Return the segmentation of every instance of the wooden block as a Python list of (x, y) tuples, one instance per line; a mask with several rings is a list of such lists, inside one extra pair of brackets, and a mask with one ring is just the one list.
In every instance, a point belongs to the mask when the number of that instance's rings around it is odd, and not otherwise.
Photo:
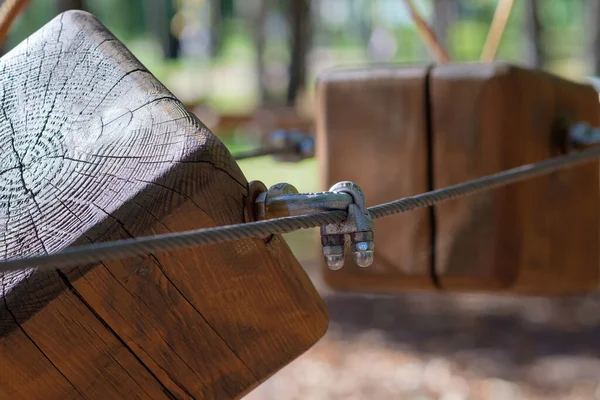
[[(364, 70), (335, 71), (321, 78), (317, 88), (318, 109), (317, 118), (317, 155), (321, 172), (321, 188), (326, 190), (339, 181), (352, 180), (362, 188), (369, 206), (424, 192), (429, 190), (428, 170), (427, 111), (426, 96), (428, 67), (397, 68), (393, 67), (377, 67)], [(431, 264), (431, 216), (428, 209), (374, 221), (376, 254), (374, 265), (366, 269), (358, 267), (348, 255), (344, 269), (336, 271), (324, 270), (326, 283), (337, 289), (377, 291), (400, 290), (418, 288), (433, 288), (430, 272)]]
[[(560, 123), (567, 117), (573, 122), (586, 121), (597, 127), (600, 119), (597, 94), (590, 86), (573, 83), (545, 73), (527, 70), (500, 63), (463, 65), (448, 64), (431, 67), (378, 67), (361, 70), (335, 72), (323, 78), (318, 87), (318, 155), (323, 173), (322, 190), (341, 180), (352, 180), (362, 186), (369, 206), (455, 184), (525, 164), (541, 161), (560, 154)], [(338, 271), (330, 271), (323, 265), (326, 280), (333, 288), (372, 292), (395, 292), (411, 289), (440, 289), (461, 291), (488, 290), (535, 294), (558, 294), (586, 292), (597, 289), (600, 269), (598, 193), (599, 189), (599, 164), (592, 163), (489, 192), (440, 204), (427, 210), (419, 210), (375, 222), (375, 262), (372, 268), (360, 269), (347, 258), (346, 266)]]
[[(322, 301), (281, 237), (275, 236), (269, 240), (249, 240), (138, 257), (77, 269), (44, 273), (33, 270), (1, 275), (0, 332), (0, 397), (19, 399), (193, 398), (220, 399), (239, 398), (314, 344), (327, 329), (327, 313)], [(3, 105), (0, 123), (0, 239), (3, 259), (57, 251), (68, 246), (243, 222), (248, 183), (225, 147), (90, 14), (74, 10), (60, 15), (0, 60), (0, 93)]]
[[(600, 260), (598, 227), (600, 222), (598, 202), (599, 184), (599, 163), (592, 163), (481, 194), (440, 204), (435, 207), (436, 231), (436, 269), (442, 288), (454, 290), (508, 290), (531, 294), (556, 294), (584, 292), (598, 288)], [(439, 188), (525, 164), (545, 160), (560, 153), (556, 138), (560, 118), (568, 117), (572, 121), (586, 121), (597, 127), (599, 122), (598, 96), (592, 87), (567, 81), (545, 73), (523, 69), (500, 63), (487, 65), (456, 65), (438, 66), (432, 71), (430, 84), (432, 108), (434, 187)]]

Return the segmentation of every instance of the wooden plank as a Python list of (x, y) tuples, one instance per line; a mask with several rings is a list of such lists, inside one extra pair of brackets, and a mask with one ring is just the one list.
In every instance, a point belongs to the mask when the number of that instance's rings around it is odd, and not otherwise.
[[(427, 67), (415, 67), (399, 68), (391, 66), (360, 70), (335, 71), (321, 78), (318, 85), (317, 145), (322, 187), (324, 191), (339, 181), (349, 180), (356, 182), (364, 191), (369, 206), (428, 191), (428, 156), (426, 118)], [(431, 255), (430, 212), (425, 209), (374, 221), (376, 254), (374, 264), (367, 269), (358, 267), (348, 255), (343, 270), (331, 271), (324, 266), (325, 282), (337, 289), (367, 291), (394, 291), (418, 288), (434, 288), (430, 276)]]
[[(89, 398), (239, 398), (315, 343), (327, 329), (327, 313), (321, 300), (284, 241), (277, 236), (268, 241), (250, 240), (139, 257), (63, 272), (41, 273), (33, 270), (3, 276), (0, 328), (0, 348), (10, 356), (0, 359), (0, 384), (10, 371), (37, 376), (43, 365), (49, 372), (28, 387), (24, 378), (8, 385), (11, 395), (30, 399), (79, 398), (78, 392)], [(73, 10), (56, 18), (0, 61), (3, 113), (0, 117), (0, 149), (9, 156), (0, 163), (0, 213), (3, 258), (58, 251), (64, 246), (242, 222), (248, 183), (225, 147), (90, 14)], [(12, 348), (24, 348), (19, 358), (13, 355)]]
[[(592, 163), (481, 194), (440, 204), (435, 207), (436, 223), (436, 268), (442, 287), (451, 290), (508, 290), (533, 294), (556, 294), (586, 292), (597, 288), (600, 256), (598, 227), (600, 222), (598, 205), (599, 181), (599, 163)], [(430, 86), (431, 90), (434, 167), (433, 174), (436, 189), (517, 166), (550, 158), (560, 153), (557, 143), (557, 124), (564, 116), (573, 121), (586, 121), (597, 127), (599, 120), (597, 93), (590, 87), (567, 81), (544, 73), (522, 69), (500, 63), (485, 65), (459, 65), (437, 66), (432, 72)]]

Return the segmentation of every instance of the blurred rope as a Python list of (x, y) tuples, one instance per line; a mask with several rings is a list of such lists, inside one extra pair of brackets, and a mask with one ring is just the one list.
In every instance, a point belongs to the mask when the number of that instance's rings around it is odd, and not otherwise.
[(0, 48), (4, 45), (9, 31), (13, 23), (20, 13), (28, 6), (29, 0), (5, 0), (0, 6)]
[(480, 58), (481, 62), (492, 62), (496, 57), (497, 51), (507, 24), (511, 12), (514, 4), (514, 0), (499, 0), (499, 2), (495, 12)]
[[(136, 238), (67, 248), (57, 253), (7, 260), (0, 263), (0, 273), (36, 267), (42, 270), (49, 270), (87, 265), (106, 261), (195, 246), (254, 238), (266, 238), (272, 235), (288, 233), (298, 230), (323, 226), (343, 222), (347, 216), (346, 211), (327, 211), (313, 214), (289, 217), (174, 233)], [(453, 199), (497, 188), (585, 163), (594, 161), (600, 158), (600, 146), (588, 148), (582, 151), (511, 169), (463, 183), (371, 207), (368, 211), (373, 219), (378, 219), (433, 205)]]

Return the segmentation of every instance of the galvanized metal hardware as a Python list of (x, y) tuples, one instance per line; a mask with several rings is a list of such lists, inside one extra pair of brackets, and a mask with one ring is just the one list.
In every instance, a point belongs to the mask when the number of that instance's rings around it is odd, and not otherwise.
[(276, 130), (269, 135), (268, 140), (268, 146), (275, 150), (274, 155), (275, 160), (281, 162), (298, 162), (305, 159), (314, 157), (315, 153), (315, 141), (313, 137), (303, 132), (295, 130)]
[(359, 186), (352, 182), (347, 181), (338, 183), (330, 188), (330, 192), (350, 195), (353, 201), (348, 206), (348, 216), (346, 220), (339, 224), (334, 224), (321, 227), (321, 239), (323, 248), (323, 252), (329, 268), (335, 270), (342, 268), (344, 264), (346, 239), (349, 235), (351, 249), (355, 263), (361, 267), (368, 267), (373, 263), (374, 257), (374, 243), (373, 224), (372, 219), (366, 207), (363, 193)]
[[(374, 257), (374, 244), (373, 223), (365, 204), (364, 196), (362, 190), (354, 182), (341, 182), (333, 186), (328, 192), (300, 194), (294, 186), (286, 183), (281, 183), (253, 196), (254, 220), (265, 220), (275, 218), (312, 214), (326, 211), (343, 210), (348, 212), (348, 217), (343, 223), (321, 226), (321, 240), (323, 251), (328, 267), (334, 270), (342, 268), (345, 261), (345, 249), (348, 242), (353, 255), (354, 261), (361, 267), (367, 267), (372, 264)], [(251, 182), (251, 192), (255, 192), (265, 185), (259, 182)]]
[(571, 125), (568, 131), (567, 146), (569, 150), (583, 150), (592, 147), (597, 147), (600, 143), (600, 129), (595, 128), (584, 122)]

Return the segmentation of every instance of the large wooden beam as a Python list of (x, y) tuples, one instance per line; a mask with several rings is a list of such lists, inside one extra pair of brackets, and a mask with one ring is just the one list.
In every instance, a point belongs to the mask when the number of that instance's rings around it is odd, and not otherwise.
[[(318, 91), (317, 155), (323, 172), (322, 190), (341, 180), (351, 180), (362, 186), (368, 203), (372, 205), (452, 185), (561, 154), (561, 140), (565, 140), (565, 118), (572, 123), (584, 121), (599, 127), (600, 117), (597, 94), (591, 86), (575, 83), (541, 72), (498, 63), (464, 65), (452, 64), (423, 67), (383, 67), (334, 72), (321, 78)], [(433, 207), (375, 221), (375, 262), (371, 268), (359, 268), (348, 261), (343, 269), (334, 272), (324, 268), (326, 281), (336, 289), (383, 292), (433, 288), (462, 291), (494, 290), (536, 294), (580, 293), (595, 290), (600, 282), (599, 211), (600, 171), (596, 162), (483, 193), (441, 203)]]
[[(599, 237), (600, 215), (598, 206), (599, 182), (599, 166), (596, 162), (472, 196), (443, 203), (435, 207), (437, 229), (436, 268), (442, 287), (459, 290), (504, 290), (521, 291), (533, 294), (545, 294), (589, 291), (598, 288), (600, 267)], [(541, 72), (496, 63), (487, 65), (465, 65), (439, 66), (432, 71), (431, 86), (434, 188), (439, 188), (522, 165), (548, 159), (561, 153), (558, 135), (565, 133), (561, 121), (565, 118), (572, 122), (584, 121), (598, 127), (600, 117), (597, 92), (590, 86), (572, 82)]]
[[(239, 398), (315, 343), (327, 328), (327, 315), (323, 303), (281, 237), (276, 236), (268, 240), (249, 240), (149, 255), (68, 270), (43, 273), (32, 270), (0, 276), (0, 388), (2, 397), (19, 399), (118, 398), (196, 398), (219, 399)], [(55, 252), (66, 246), (243, 222), (248, 183), (223, 144), (166, 89), (89, 13), (74, 10), (60, 15), (0, 60), (0, 95), (3, 103), (0, 118), (0, 244), (3, 259)]]

